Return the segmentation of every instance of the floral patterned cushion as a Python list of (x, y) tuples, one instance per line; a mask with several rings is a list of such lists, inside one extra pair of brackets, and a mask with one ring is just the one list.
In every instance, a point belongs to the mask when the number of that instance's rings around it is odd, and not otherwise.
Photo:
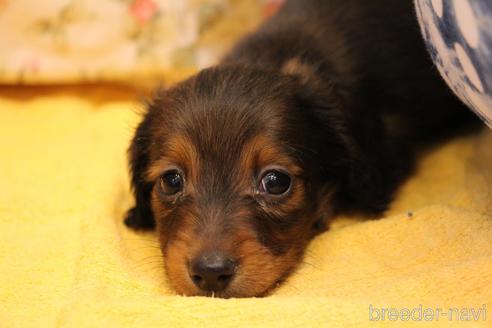
[(133, 81), (140, 78), (161, 78), (170, 72), (194, 70), (212, 64), (230, 43), (246, 31), (253, 28), (263, 16), (269, 13), (280, 0), (49, 0), (43, 1), (21, 0), (0, 0), (0, 84), (19, 83), (54, 83), (108, 81)]
[(456, 95), (471, 108), (492, 128), (492, 1), (488, 0), (416, 0), (415, 4), (423, 35), (432, 58), (443, 77)]

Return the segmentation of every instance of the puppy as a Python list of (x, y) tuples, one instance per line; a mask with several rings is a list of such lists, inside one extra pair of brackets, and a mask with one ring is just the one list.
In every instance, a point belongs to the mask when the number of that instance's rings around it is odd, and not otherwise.
[(468, 111), (449, 91), (433, 66), (422, 41), (411, 1), (377, 0), (293, 0), (286, 3), (276, 16), (265, 23), (254, 33), (244, 38), (217, 66), (207, 69), (167, 90), (157, 92), (135, 134), (129, 152), (133, 188), (136, 204), (128, 213), (125, 224), (133, 229), (151, 229), (156, 227), (170, 284), (179, 294), (224, 297), (245, 297), (266, 295), (296, 268), (310, 239), (325, 229), (329, 220), (339, 214), (355, 212), (370, 216), (381, 214), (387, 207), (396, 188), (409, 173), (413, 162), (413, 145), (425, 143), (449, 130), (454, 130), (468, 120)]

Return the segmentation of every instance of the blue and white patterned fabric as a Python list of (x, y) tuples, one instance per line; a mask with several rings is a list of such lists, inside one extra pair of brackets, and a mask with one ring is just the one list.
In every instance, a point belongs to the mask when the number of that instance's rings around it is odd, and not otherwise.
[(492, 128), (492, 0), (415, 0), (415, 6), (422, 33), (432, 58), (446, 82), (460, 99), (471, 108)]

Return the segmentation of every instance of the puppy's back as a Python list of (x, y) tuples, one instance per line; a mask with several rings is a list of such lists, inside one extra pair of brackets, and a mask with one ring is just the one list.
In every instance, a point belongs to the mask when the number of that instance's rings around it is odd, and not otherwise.
[(313, 69), (318, 77), (332, 82), (341, 89), (345, 90), (354, 106), (360, 110), (377, 115), (388, 125), (388, 133), (395, 137), (416, 140), (423, 140), (443, 134), (476, 119), (473, 115), (448, 88), (430, 59), (421, 36), (412, 0), (376, 0), (292, 0), (287, 2), (277, 15), (261, 27), (259, 31), (247, 37), (234, 48), (224, 61), (241, 62), (276, 70), (281, 69), (290, 58), (299, 58)]

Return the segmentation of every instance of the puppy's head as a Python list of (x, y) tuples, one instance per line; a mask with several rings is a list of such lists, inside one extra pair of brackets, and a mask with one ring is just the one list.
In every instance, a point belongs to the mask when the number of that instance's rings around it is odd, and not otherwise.
[(263, 295), (289, 274), (301, 260), (306, 244), (313, 235), (323, 229), (324, 222), (346, 202), (351, 186), (364, 184), (354, 173), (357, 160), (353, 152), (356, 147), (350, 138), (338, 99), (331, 87), (318, 89), (291, 75), (238, 66), (218, 66), (204, 71), (169, 90), (161, 92), (154, 97), (133, 141), (130, 151), (136, 206), (130, 213), (128, 223), (142, 227), (156, 225), (170, 283), (178, 293), (188, 295), (213, 295), (221, 297), (242, 297)]

